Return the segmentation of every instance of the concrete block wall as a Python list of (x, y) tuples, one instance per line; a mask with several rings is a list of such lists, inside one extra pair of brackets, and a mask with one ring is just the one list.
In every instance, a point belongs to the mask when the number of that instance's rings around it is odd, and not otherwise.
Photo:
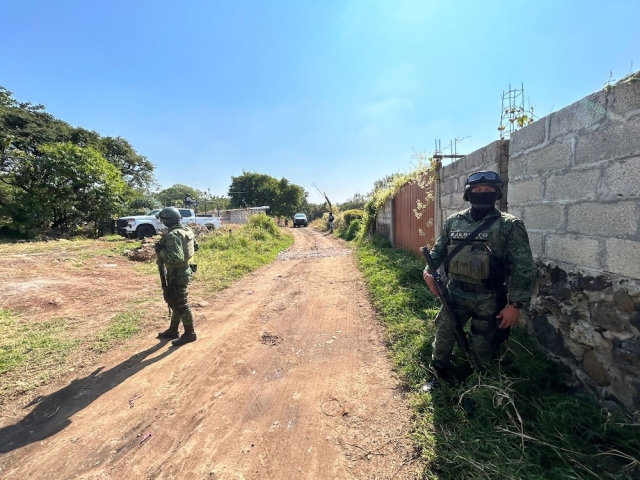
[[(469, 207), (468, 203), (463, 200), (465, 182), (469, 174), (481, 170), (490, 170), (498, 172), (504, 179), (508, 180), (508, 140), (498, 140), (459, 159), (439, 169), (439, 184), (436, 209), (441, 213), (436, 217), (443, 220), (461, 210)], [(509, 188), (508, 181), (505, 181), (505, 197), (500, 205), (501, 210), (506, 210), (507, 200), (507, 193)], [(441, 228), (441, 223), (435, 227), (438, 233)]]
[(539, 270), (537, 290), (523, 322), (551, 357), (573, 373), (566, 381), (583, 386), (611, 407), (618, 403), (632, 410), (640, 410), (640, 275), (640, 76), (636, 75), (606, 91), (597, 92), (512, 134), (510, 139), (508, 211), (524, 220)]

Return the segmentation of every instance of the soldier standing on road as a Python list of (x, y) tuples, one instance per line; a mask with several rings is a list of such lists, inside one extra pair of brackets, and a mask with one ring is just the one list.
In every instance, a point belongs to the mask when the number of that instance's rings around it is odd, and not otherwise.
[[(471, 319), (469, 342), (479, 370), (489, 366), (500, 344), (509, 336), (510, 328), (518, 322), (521, 308), (530, 300), (530, 291), (535, 279), (536, 271), (526, 230), (523, 222), (514, 216), (497, 210), (494, 203), (503, 197), (503, 181), (497, 173), (490, 171), (480, 171), (470, 175), (466, 181), (463, 199), (470, 202), (471, 207), (447, 218), (440, 235), (431, 253), (436, 268), (443, 264), (449, 277), (449, 293), (463, 325)], [(451, 322), (442, 309), (435, 319), (436, 332), (430, 368), (435, 375), (423, 388), (428, 390), (437, 384), (436, 377), (446, 379), (450, 377), (450, 362), (455, 339)], [(450, 259), (448, 255), (484, 222), (487, 226), (481, 229), (474, 239), (461, 248)], [(434, 280), (426, 267), (422, 276), (432, 292), (437, 295)]]
[(334, 217), (331, 211), (328, 217), (328, 221), (330, 233), (333, 233), (333, 227)]
[[(187, 299), (187, 287), (193, 272), (190, 263), (194, 254), (198, 247), (194, 234), (190, 228), (180, 223), (181, 217), (179, 210), (174, 207), (166, 207), (160, 213), (158, 217), (162, 223), (168, 227), (168, 231), (160, 241), (154, 245), (159, 260), (163, 262), (166, 268), (167, 291), (166, 299), (172, 311), (171, 322), (169, 328), (163, 332), (158, 332), (158, 338), (167, 338), (174, 339), (171, 344), (178, 346), (195, 341), (197, 339), (193, 323), (193, 316)], [(183, 335), (179, 336), (178, 328), (181, 320), (185, 329)]]

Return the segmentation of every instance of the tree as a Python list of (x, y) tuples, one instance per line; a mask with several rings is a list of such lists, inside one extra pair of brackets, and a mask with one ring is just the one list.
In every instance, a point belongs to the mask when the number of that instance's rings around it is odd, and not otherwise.
[(175, 184), (153, 195), (160, 201), (163, 206), (184, 206), (184, 199), (187, 194), (195, 201), (198, 202), (204, 197), (204, 192), (201, 191), (189, 186), (181, 184)]
[(10, 154), (15, 156), (15, 151), (36, 159), (40, 156), (44, 146), (59, 143), (70, 143), (82, 148), (90, 147), (101, 153), (104, 158), (118, 169), (122, 177), (129, 187), (124, 193), (123, 202), (128, 202), (145, 193), (156, 184), (153, 172), (155, 166), (143, 156), (138, 154), (127, 141), (119, 137), (101, 137), (97, 132), (78, 127), (73, 127), (47, 113), (42, 105), (34, 105), (28, 102), (17, 102), (6, 88), (0, 86), (0, 175), (7, 174), (10, 161)]
[(339, 205), (339, 210), (344, 211), (354, 209), (363, 209), (365, 205), (372, 195), (369, 194), (365, 195), (356, 193), (352, 197), (348, 199), (344, 202)]
[(232, 182), (229, 188), (229, 193), (231, 208), (243, 208), (255, 206), (270, 206), (269, 214), (275, 216), (289, 216), (295, 214), (308, 195), (302, 187), (291, 183), (283, 177), (279, 180), (268, 175), (252, 172), (247, 172), (243, 170), (243, 174), (237, 177), (232, 177)]
[(0, 179), (6, 187), (0, 197), (0, 216), (11, 218), (9, 228), (29, 237), (35, 236), (40, 229), (55, 228), (69, 230), (85, 223), (91, 223), (97, 231), (101, 222), (108, 220), (118, 210), (125, 184), (118, 170), (97, 151), (90, 147), (80, 147), (68, 142), (40, 146), (38, 155), (13, 149), (5, 153), (3, 174)]

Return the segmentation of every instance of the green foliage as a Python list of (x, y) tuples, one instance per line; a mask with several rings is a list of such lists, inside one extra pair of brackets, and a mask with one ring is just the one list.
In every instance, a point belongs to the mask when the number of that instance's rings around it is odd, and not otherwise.
[(353, 196), (342, 203), (337, 205), (340, 211), (353, 210), (351, 209), (363, 210), (366, 204), (370, 198), (371, 194), (364, 195), (356, 192)]
[(6, 198), (0, 201), (0, 215), (10, 217), (13, 221), (7, 226), (29, 237), (35, 236), (40, 229), (55, 228), (67, 230), (78, 227), (84, 222), (92, 222), (97, 231), (100, 222), (108, 219), (119, 207), (120, 198), (125, 186), (119, 171), (91, 147), (79, 147), (70, 143), (59, 144), (40, 145), (38, 156), (15, 151), (6, 162), (10, 186), (11, 199)]
[[(457, 384), (446, 384), (431, 394), (421, 392), (420, 387), (427, 377), (426, 366), (430, 360), (434, 331), (433, 320), (440, 304), (429, 292), (422, 278), (423, 263), (409, 252), (391, 248), (387, 240), (373, 236), (358, 244), (357, 257), (381, 320), (386, 324), (392, 357), (407, 386), (413, 391), (412, 402), (416, 417), (413, 434), (424, 462), (424, 478), (435, 479), (592, 479), (606, 478), (626, 479), (637, 478), (640, 471), (640, 429), (637, 423), (620, 412), (606, 413), (591, 401), (567, 390), (561, 382), (559, 369), (540, 352), (524, 330), (515, 328), (511, 339), (502, 349), (501, 360), (486, 374), (470, 374), (460, 351), (455, 349)], [(460, 407), (464, 399), (473, 399), (477, 408), (471, 417)]]
[[(387, 201), (395, 196), (401, 187), (411, 182), (415, 182), (424, 189), (425, 197), (420, 208), (426, 207), (426, 204), (433, 200), (433, 193), (425, 179), (435, 176), (440, 165), (424, 151), (414, 152), (413, 159), (417, 161), (417, 166), (413, 171), (407, 174), (399, 174), (390, 175), (381, 180), (375, 182), (375, 186), (370, 198), (364, 208), (364, 212), (363, 221), (364, 227), (361, 232), (365, 235), (374, 233), (375, 218), (378, 210), (384, 206)], [(414, 213), (420, 213), (414, 210)]]
[[(119, 137), (102, 137), (96, 132), (73, 127), (47, 113), (42, 105), (16, 101), (7, 89), (0, 87), (0, 221), (4, 234), (32, 237), (41, 229), (51, 226), (72, 229), (83, 223), (107, 220), (123, 209), (123, 203), (136, 198), (138, 190), (145, 191), (154, 184), (153, 164), (137, 153), (127, 141)], [(108, 197), (100, 197), (97, 205), (88, 208), (87, 202), (99, 192), (106, 193)], [(68, 192), (72, 192), (71, 199), (63, 202)]]
[(364, 211), (361, 209), (352, 209), (350, 210), (342, 211), (341, 213), (345, 226), (348, 227), (352, 221), (357, 220), (361, 220), (364, 215)]
[(42, 382), (59, 372), (63, 361), (76, 346), (78, 342), (74, 340), (69, 340), (63, 318), (44, 322), (29, 320), (14, 314), (7, 310), (0, 309), (0, 328), (2, 332), (0, 336), (0, 374), (3, 378), (0, 388), (0, 398), (15, 389), (26, 390), (31, 386)]
[(155, 196), (150, 194), (144, 195), (139, 195), (134, 198), (129, 203), (129, 207), (127, 210), (126, 214), (131, 215), (142, 215), (152, 210), (160, 208), (163, 206), (159, 200)]
[(174, 184), (174, 185), (155, 194), (154, 197), (164, 206), (184, 206), (184, 199), (187, 194), (191, 197), (193, 201), (199, 201), (204, 196), (204, 192), (201, 191), (189, 186), (181, 184)]
[(278, 253), (292, 245), (293, 239), (291, 235), (282, 233), (273, 219), (263, 214), (250, 216), (248, 223), (237, 230), (232, 231), (218, 230), (203, 237), (200, 243), (200, 248), (196, 255), (196, 260), (198, 264), (198, 271), (194, 279), (195, 283), (208, 291), (215, 291), (226, 287), (243, 275), (273, 261), (277, 257)]
[(348, 226), (341, 237), (348, 241), (352, 241), (358, 237), (363, 226), (361, 219), (356, 218), (349, 223)]
[(141, 324), (143, 317), (142, 312), (136, 311), (134, 312), (122, 312), (115, 315), (110, 321), (108, 326), (103, 330), (97, 333), (95, 339), (93, 348), (97, 351), (101, 352), (105, 352), (113, 348), (114, 345), (132, 337), (141, 330)]
[(268, 175), (251, 172), (243, 171), (242, 176), (232, 177), (232, 182), (229, 188), (230, 203), (232, 208), (241, 208), (261, 206), (270, 206), (269, 214), (273, 216), (290, 217), (299, 211), (308, 194), (303, 188), (290, 182), (284, 178), (279, 180)]

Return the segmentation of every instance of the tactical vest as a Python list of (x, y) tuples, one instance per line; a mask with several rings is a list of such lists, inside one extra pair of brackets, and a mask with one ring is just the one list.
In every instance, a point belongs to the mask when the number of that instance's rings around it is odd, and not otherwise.
[[(449, 264), (448, 273), (451, 279), (463, 282), (477, 284), (486, 284), (491, 277), (503, 273), (496, 271), (501, 269), (504, 262), (503, 257), (505, 250), (505, 240), (501, 234), (502, 218), (501, 218), (479, 234), (454, 257)], [(479, 222), (471, 223), (461, 214), (452, 219), (449, 232), (449, 239), (448, 254), (484, 221), (486, 217)]]
[(165, 264), (169, 268), (174, 268), (187, 267), (191, 262), (195, 252), (195, 234), (191, 230), (181, 226), (182, 227), (170, 231), (162, 240), (166, 243), (167, 236), (172, 235), (181, 238), (182, 242), (183, 254), (184, 261), (176, 264)]

